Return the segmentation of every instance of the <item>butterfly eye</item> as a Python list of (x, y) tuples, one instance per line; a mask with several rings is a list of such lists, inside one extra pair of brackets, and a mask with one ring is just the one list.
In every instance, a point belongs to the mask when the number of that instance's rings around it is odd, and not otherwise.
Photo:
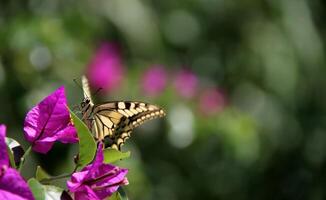
[(82, 102), (81, 105), (81, 107), (84, 107), (85, 106), (85, 102)]

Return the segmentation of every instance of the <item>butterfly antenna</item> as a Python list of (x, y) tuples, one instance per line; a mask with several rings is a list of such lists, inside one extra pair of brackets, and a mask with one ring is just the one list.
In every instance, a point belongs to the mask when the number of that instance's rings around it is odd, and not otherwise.
[(82, 86), (78, 83), (76, 78), (73, 79), (73, 80), (76, 85), (81, 89), (82, 89)]
[(94, 92), (93, 96), (95, 96), (104, 88), (101, 87), (99, 88)]

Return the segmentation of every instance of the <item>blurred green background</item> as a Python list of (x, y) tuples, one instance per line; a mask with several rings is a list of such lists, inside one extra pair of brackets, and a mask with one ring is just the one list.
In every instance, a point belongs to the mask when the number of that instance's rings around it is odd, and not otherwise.
[[(70, 106), (78, 105), (83, 97), (82, 91), (72, 80), (92, 71), (91, 62), (102, 43), (116, 44), (119, 53), (112, 58), (122, 62), (119, 82), (107, 90), (101, 92), (95, 97), (98, 103), (109, 100), (140, 100), (161, 105), (168, 114), (164, 119), (151, 121), (136, 129), (123, 149), (132, 151), (131, 158), (118, 164), (129, 168), (129, 185), (126, 190), (130, 199), (219, 199), (223, 200), (266, 199), (304, 199), (319, 200), (326, 198), (326, 103), (325, 32), (326, 6), (323, 0), (179, 0), (93, 0), (61, 0), (45, 1), (41, 0), (13, 1), (0, 1), (0, 122), (8, 126), (8, 136), (13, 137), (27, 147), (23, 137), (23, 120), (29, 109), (61, 85), (65, 85)], [(76, 145), (58, 144), (46, 155), (33, 154), (23, 172), (25, 177), (31, 177), (35, 171), (36, 165), (42, 165), (52, 176), (73, 169), (73, 157), (76, 152)], [(187, 78), (176, 81), (182, 71), (190, 72), (192, 78)], [(151, 70), (156, 66), (164, 75), (151, 75)], [(148, 91), (148, 85), (155, 87), (157, 80), (159, 85), (154, 92)], [(117, 76), (108, 69), (108, 78)], [(183, 95), (182, 90), (190, 90), (190, 95)]]

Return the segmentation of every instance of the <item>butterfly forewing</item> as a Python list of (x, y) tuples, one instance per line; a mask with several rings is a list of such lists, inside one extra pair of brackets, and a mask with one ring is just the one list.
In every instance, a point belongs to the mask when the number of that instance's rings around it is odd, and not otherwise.
[(149, 104), (141, 102), (125, 101), (117, 101), (109, 102), (97, 105), (94, 105), (91, 96), (89, 85), (87, 78), (84, 75), (82, 78), (82, 85), (84, 92), (84, 99), (82, 103), (81, 102), (82, 118), (83, 120), (94, 135), (95, 139), (102, 140), (106, 143), (106, 146), (111, 147), (116, 149), (120, 149), (121, 147), (130, 136), (133, 129), (146, 121), (159, 117), (161, 117), (165, 115), (164, 111), (160, 108), (154, 105)]
[(93, 103), (90, 90), (88, 79), (84, 76), (82, 76), (82, 86), (84, 94), (84, 99), (87, 99), (85, 98), (89, 99), (90, 103), (90, 105), (93, 105)]

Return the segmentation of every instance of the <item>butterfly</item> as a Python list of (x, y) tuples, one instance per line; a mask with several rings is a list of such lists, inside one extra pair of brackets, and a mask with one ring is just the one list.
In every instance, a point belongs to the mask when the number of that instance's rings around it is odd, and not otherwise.
[(152, 119), (161, 117), (165, 116), (165, 112), (158, 106), (142, 102), (132, 101), (111, 101), (96, 105), (95, 106), (92, 100), (89, 85), (87, 78), (84, 75), (82, 78), (82, 86), (84, 93), (84, 98), (80, 105), (81, 107), (82, 119), (91, 131), (95, 138), (99, 141), (103, 141), (106, 147), (110, 147), (121, 151), (121, 147), (130, 136), (133, 129), (145, 122)]

